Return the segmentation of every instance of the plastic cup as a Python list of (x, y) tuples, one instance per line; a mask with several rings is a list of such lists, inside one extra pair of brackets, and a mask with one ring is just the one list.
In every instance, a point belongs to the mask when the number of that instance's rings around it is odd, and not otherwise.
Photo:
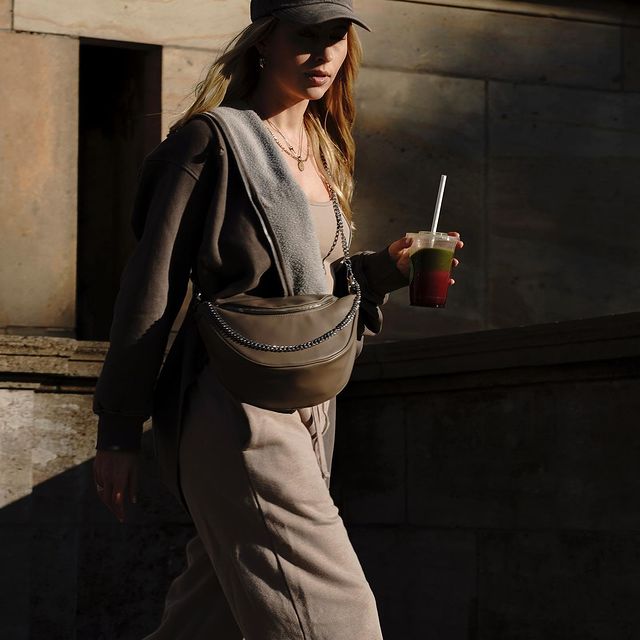
[(449, 288), (455, 250), (459, 238), (440, 232), (421, 231), (417, 233), (411, 233), (404, 234), (413, 238), (412, 244), (409, 248), (410, 264), (410, 282), (409, 289), (411, 306), (418, 306), (440, 308), (445, 307)]

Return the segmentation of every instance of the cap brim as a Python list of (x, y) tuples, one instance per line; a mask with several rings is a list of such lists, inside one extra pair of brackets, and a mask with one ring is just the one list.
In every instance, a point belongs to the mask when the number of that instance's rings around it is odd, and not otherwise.
[(371, 28), (349, 8), (339, 5), (326, 3), (322, 3), (285, 8), (274, 11), (271, 15), (305, 25), (322, 23), (334, 19), (345, 18), (371, 32)]

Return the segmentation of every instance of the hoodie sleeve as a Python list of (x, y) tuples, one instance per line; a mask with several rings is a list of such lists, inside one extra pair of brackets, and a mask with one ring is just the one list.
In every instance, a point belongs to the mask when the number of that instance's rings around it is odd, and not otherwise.
[[(351, 257), (353, 273), (361, 288), (361, 302), (358, 323), (358, 331), (357, 336), (359, 341), (363, 335), (377, 335), (382, 329), (383, 317), (380, 307), (388, 301), (389, 293), (408, 285), (410, 280), (402, 274), (389, 254), (387, 245), (384, 249), (377, 251), (366, 250), (355, 253)], [(341, 296), (347, 294), (346, 268), (343, 262), (336, 268), (334, 276), (334, 295)], [(340, 263), (342, 257), (335, 262)]]
[[(109, 346), (93, 398), (93, 412), (98, 415), (97, 450), (139, 450), (144, 422), (152, 415), (153, 391), (162, 362), (171, 329), (184, 300), (193, 262), (202, 237), (203, 210), (198, 192), (204, 188), (198, 181), (198, 167), (187, 160), (194, 155), (188, 145), (189, 130), (178, 143), (181, 153), (171, 153), (171, 147), (176, 141), (161, 145), (144, 160), (139, 176), (132, 221), (138, 242), (122, 273), (109, 336)], [(202, 124), (190, 126), (192, 142), (199, 147), (203, 133)]]

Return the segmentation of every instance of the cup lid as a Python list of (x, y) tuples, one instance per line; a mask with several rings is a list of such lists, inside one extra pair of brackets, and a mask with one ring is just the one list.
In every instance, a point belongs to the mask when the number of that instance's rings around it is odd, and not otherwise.
[(442, 232), (437, 232), (433, 233), (430, 231), (419, 231), (417, 235), (428, 236), (432, 236), (439, 240), (454, 241), (458, 242), (459, 238), (455, 236), (450, 236), (449, 234)]

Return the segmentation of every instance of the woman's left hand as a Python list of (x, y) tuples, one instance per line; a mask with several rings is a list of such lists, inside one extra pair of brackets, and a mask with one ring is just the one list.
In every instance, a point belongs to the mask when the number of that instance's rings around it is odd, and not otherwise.
[[(410, 266), (409, 247), (412, 243), (412, 238), (405, 236), (391, 243), (388, 248), (389, 254), (395, 262), (397, 267), (405, 277), (409, 278), (410, 274)], [(464, 245), (464, 241), (458, 240), (456, 246), (456, 250), (461, 249)], [(460, 262), (457, 258), (453, 258), (452, 267), (458, 266)], [(453, 231), (447, 234), (460, 238), (459, 232)], [(450, 284), (454, 284), (455, 280), (451, 277)]]

